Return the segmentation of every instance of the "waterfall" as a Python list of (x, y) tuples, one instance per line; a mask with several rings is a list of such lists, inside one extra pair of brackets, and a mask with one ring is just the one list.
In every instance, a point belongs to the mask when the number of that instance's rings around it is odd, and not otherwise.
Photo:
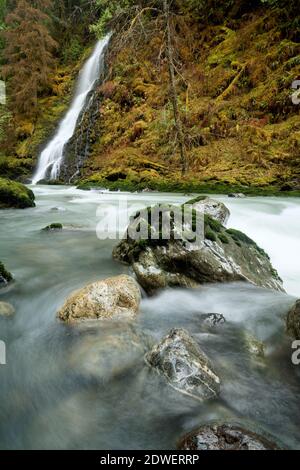
[(61, 166), (64, 156), (64, 149), (66, 145), (73, 136), (79, 118), (86, 104), (88, 95), (93, 89), (99, 77), (106, 47), (110, 38), (110, 34), (98, 42), (91, 56), (85, 64), (80, 74), (75, 95), (69, 110), (64, 118), (61, 122), (53, 138), (48, 144), (41, 154), (39, 160), (37, 168), (32, 180), (32, 184), (36, 184), (40, 181), (46, 179), (55, 180), (59, 178)]

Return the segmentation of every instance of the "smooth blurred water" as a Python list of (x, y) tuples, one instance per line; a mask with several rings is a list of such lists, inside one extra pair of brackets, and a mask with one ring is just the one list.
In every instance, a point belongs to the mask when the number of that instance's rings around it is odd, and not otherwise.
[[(300, 448), (299, 408), (300, 370), (291, 364), (291, 340), (285, 336), (284, 316), (294, 301), (293, 296), (265, 290), (244, 284), (205, 286), (198, 290), (168, 290), (153, 298), (144, 298), (132, 341), (131, 332), (121, 325), (100, 323), (90, 328), (64, 326), (56, 318), (57, 310), (72, 291), (92, 281), (127, 272), (128, 268), (112, 260), (111, 254), (115, 241), (97, 239), (96, 228), (99, 221), (98, 207), (115, 213), (124, 194), (95, 191), (83, 192), (71, 187), (36, 186), (34, 190), (37, 198), (37, 208), (24, 211), (14, 210), (0, 211), (0, 258), (13, 273), (16, 281), (9, 289), (0, 291), (0, 300), (12, 303), (17, 314), (11, 319), (0, 318), (0, 339), (6, 341), (8, 365), (0, 367), (0, 449), (173, 449), (181, 435), (195, 426), (213, 419), (235, 419), (262, 428), (291, 448)], [(297, 258), (300, 246), (300, 199), (261, 198), (231, 199), (220, 197), (232, 211), (229, 225), (243, 230), (265, 248), (285, 282), (285, 287), (290, 294), (297, 296), (300, 273)], [(176, 392), (143, 363), (143, 349), (148, 343), (147, 339), (139, 345), (135, 338), (145, 335), (152, 342), (158, 340), (173, 327), (183, 327), (192, 333), (213, 362), (222, 380), (222, 391), (219, 400), (201, 404)], [(180, 203), (190, 198), (173, 194), (145, 193), (127, 195), (132, 209), (159, 202)], [(257, 359), (248, 353), (245, 340), (245, 330), (266, 343), (266, 359)], [(223, 313), (228, 323), (216, 329), (202, 328), (201, 313)], [(53, 222), (61, 222), (67, 227), (63, 232), (41, 233), (40, 229)], [(124, 217), (120, 232), (125, 231), (126, 221)]]

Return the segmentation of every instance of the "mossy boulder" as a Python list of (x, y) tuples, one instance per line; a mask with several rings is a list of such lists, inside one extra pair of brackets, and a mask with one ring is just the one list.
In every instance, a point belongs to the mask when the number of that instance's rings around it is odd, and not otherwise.
[(14, 279), (13, 278), (10, 272), (9, 273), (2, 262), (0, 262), (0, 288), (5, 286), (10, 282)]
[(12, 208), (16, 208), (23, 209), (28, 208), (35, 207), (35, 197), (32, 191), (22, 184), (8, 179), (0, 178), (0, 209)]
[[(148, 294), (154, 294), (157, 290), (169, 287), (196, 287), (208, 283), (246, 281), (261, 287), (283, 291), (283, 284), (277, 272), (272, 266), (268, 255), (255, 242), (242, 232), (231, 229), (227, 230), (221, 223), (206, 214), (204, 218), (204, 226), (200, 227), (198, 237), (192, 242), (181, 236), (184, 227), (185, 234), (190, 234), (190, 237), (198, 231), (197, 211), (193, 210), (190, 225), (186, 220), (179, 223), (180, 218), (174, 216), (174, 209), (162, 208), (160, 221), (169, 221), (172, 227), (167, 237), (166, 227), (161, 225), (157, 228), (153, 223), (153, 210), (158, 211), (160, 206), (155, 206), (133, 216), (124, 239), (115, 248), (113, 252), (114, 258), (126, 264), (131, 265), (139, 282)], [(183, 207), (177, 208), (182, 215)]]
[(63, 229), (63, 225), (60, 223), (53, 223), (49, 225), (42, 229), (42, 232), (51, 232), (62, 231)]

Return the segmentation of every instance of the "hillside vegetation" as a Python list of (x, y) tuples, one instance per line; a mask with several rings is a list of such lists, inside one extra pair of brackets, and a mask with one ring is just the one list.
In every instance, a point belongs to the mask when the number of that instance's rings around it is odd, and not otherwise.
[[(300, 76), (300, 48), (297, 18), (289, 19), (286, 12), (268, 2), (254, 2), (254, 7), (245, 7), (244, 2), (231, 2), (231, 9), (211, 8), (205, 17), (199, 13), (198, 9), (178, 7), (172, 18), (178, 104), (183, 127), (189, 169), (182, 175), (177, 131), (170, 99), (169, 70), (164, 50), (165, 32), (158, 18), (147, 12), (134, 20), (124, 34), (124, 28), (117, 29), (107, 55), (107, 81), (98, 87), (99, 115), (92, 137), (90, 156), (86, 159), (79, 182), (81, 188), (98, 185), (116, 189), (139, 189), (228, 191), (237, 190), (256, 193), (300, 191), (300, 106), (292, 103), (292, 85)], [(14, 127), (15, 121), (2, 138), (3, 155), (0, 160), (0, 173), (23, 178), (30, 174), (42, 142), (47, 138), (61, 117), (70, 99), (73, 80), (82, 63), (83, 46), (75, 65), (73, 59), (57, 64), (51, 93), (39, 99), (39, 113), (34, 122), (27, 118)], [(1, 122), (9, 116), (8, 110), (1, 118)]]

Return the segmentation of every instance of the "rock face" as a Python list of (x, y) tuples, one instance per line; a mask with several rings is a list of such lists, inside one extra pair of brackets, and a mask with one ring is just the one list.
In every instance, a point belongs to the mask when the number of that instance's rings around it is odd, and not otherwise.
[(7, 317), (13, 316), (15, 312), (15, 310), (13, 306), (8, 303), (4, 302), (0, 302), (0, 316)]
[[(132, 237), (137, 219), (131, 221), (124, 240), (114, 249), (113, 254), (114, 258), (126, 264), (131, 265), (138, 281), (148, 294), (153, 294), (158, 290), (168, 287), (196, 287), (205, 283), (246, 281), (261, 287), (283, 291), (283, 284), (276, 271), (272, 266), (268, 255), (252, 240), (243, 233), (232, 229), (227, 230), (221, 223), (205, 214), (204, 219), (204, 231), (199, 244), (198, 240), (194, 246), (174, 237), (174, 233), (180, 229), (174, 225), (170, 239), (163, 239), (159, 233), (159, 239), (148, 238), (137, 241)], [(139, 218), (151, 228), (150, 208)], [(193, 211), (193, 215), (198, 211)]]
[(32, 191), (22, 184), (17, 182), (2, 178), (0, 178), (0, 209), (15, 208), (23, 209), (33, 207), (35, 207), (35, 202), (34, 204), (35, 197)]
[(228, 424), (216, 425), (203, 426), (184, 437), (179, 444), (178, 448), (181, 450), (197, 451), (208, 450), (278, 450), (278, 447), (267, 439), (252, 432), (236, 425)]
[(290, 311), (288, 315), (287, 322), (287, 327), (288, 333), (296, 339), (300, 339), (300, 298), (295, 304)]
[(145, 357), (147, 364), (163, 375), (174, 389), (201, 401), (214, 398), (220, 393), (220, 380), (207, 357), (201, 350), (198, 345), (190, 335), (184, 329), (175, 329), (149, 352)]
[(12, 276), (6, 269), (2, 262), (0, 262), (0, 288), (3, 287), (4, 287), (10, 282), (13, 280)]
[(86, 320), (96, 320), (118, 318), (122, 318), (126, 319), (135, 317), (138, 313), (141, 297), (140, 288), (134, 279), (126, 275), (122, 275), (117, 277), (111, 278), (91, 284), (73, 294), (58, 313), (59, 319), (65, 322), (78, 322)]
[(185, 204), (190, 206), (194, 209), (202, 213), (210, 216), (214, 219), (218, 221), (223, 225), (226, 226), (230, 216), (230, 212), (228, 208), (221, 202), (215, 200), (211, 198), (204, 196), (199, 197), (189, 201)]

